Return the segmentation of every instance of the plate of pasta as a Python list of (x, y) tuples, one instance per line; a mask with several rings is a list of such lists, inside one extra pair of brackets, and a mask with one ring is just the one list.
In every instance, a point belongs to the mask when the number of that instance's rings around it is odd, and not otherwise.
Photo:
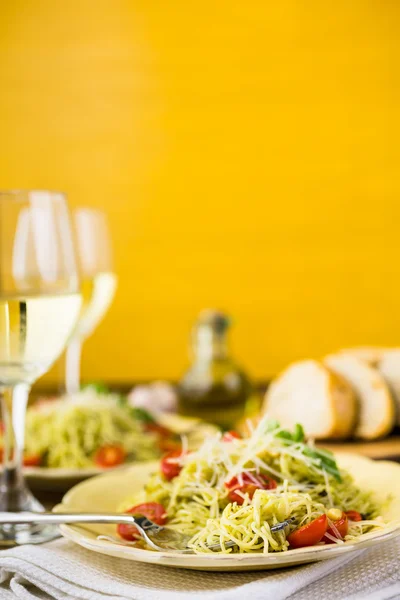
[[(400, 533), (400, 465), (387, 461), (375, 462), (357, 455), (332, 453), (315, 447), (312, 441), (306, 440), (300, 424), (290, 432), (264, 417), (244, 438), (235, 432), (219, 433), (207, 438), (198, 450), (191, 451), (185, 447), (168, 452), (160, 461), (134, 466), (83, 482), (68, 492), (56, 511), (77, 511), (115, 511), (140, 513), (160, 525), (164, 525), (191, 536), (188, 546), (192, 554), (158, 552), (146, 548), (133, 525), (60, 526), (63, 535), (86, 548), (109, 555), (174, 567), (210, 570), (246, 570), (275, 568), (327, 559), (385, 541)], [(100, 539), (104, 536), (113, 536), (115, 541)], [(216, 544), (219, 549), (211, 551), (208, 546)]]
[[(180, 447), (182, 434), (191, 448), (197, 447), (206, 435), (217, 432), (216, 428), (197, 419), (190, 419), (171, 414), (154, 413), (130, 405), (126, 396), (111, 392), (98, 384), (88, 386), (75, 394), (67, 395), (52, 399), (42, 399), (29, 407), (26, 416), (24, 462), (24, 475), (33, 489), (68, 489), (76, 483), (94, 475), (129, 464), (150, 461), (159, 458), (166, 452)], [(0, 427), (0, 454), (2, 451), (2, 433)]]

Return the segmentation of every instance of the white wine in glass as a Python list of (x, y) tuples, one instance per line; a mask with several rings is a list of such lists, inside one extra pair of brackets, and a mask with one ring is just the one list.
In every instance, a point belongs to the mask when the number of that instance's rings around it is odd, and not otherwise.
[[(30, 386), (39, 377), (47, 371), (63, 350), (79, 316), (81, 299), (72, 230), (68, 208), (63, 194), (46, 191), (0, 191), (0, 387), (3, 430), (3, 468), (0, 480), (0, 511), (36, 511), (44, 509), (27, 488), (22, 475), (22, 464), (24, 444), (25, 413)], [(26, 543), (37, 543), (51, 539), (57, 535), (55, 528), (23, 525), (1, 525), (0, 530), (0, 545), (7, 546)]]
[(67, 349), (66, 356), (66, 391), (70, 394), (78, 392), (80, 388), (81, 355), (83, 342), (90, 336), (99, 324), (108, 310), (114, 297), (118, 279), (113, 271), (112, 250), (111, 241), (106, 215), (98, 209), (81, 208), (74, 211), (73, 216), (76, 238), (76, 244), (81, 277), (82, 305), (80, 315)]

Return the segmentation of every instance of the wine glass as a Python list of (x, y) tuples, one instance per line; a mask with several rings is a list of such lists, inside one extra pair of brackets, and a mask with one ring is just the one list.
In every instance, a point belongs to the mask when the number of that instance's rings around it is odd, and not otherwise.
[(116, 290), (117, 280), (113, 267), (111, 238), (105, 213), (97, 209), (79, 208), (74, 211), (73, 218), (75, 227), (76, 245), (81, 277), (82, 306), (79, 318), (68, 345), (66, 353), (66, 390), (69, 395), (78, 392), (80, 388), (81, 356), (83, 342), (91, 335), (106, 313), (113, 299)]
[[(25, 414), (29, 391), (33, 382), (46, 372), (63, 350), (78, 317), (81, 303), (78, 275), (70, 216), (64, 195), (58, 192), (32, 191), (0, 191), (0, 385), (3, 437), (3, 469), (0, 480), (0, 511), (39, 511), (44, 509), (27, 488), (22, 475), (22, 466), (24, 443)], [(42, 542), (57, 536), (54, 527), (45, 527), (7, 524), (0, 527), (0, 545), (7, 545)]]

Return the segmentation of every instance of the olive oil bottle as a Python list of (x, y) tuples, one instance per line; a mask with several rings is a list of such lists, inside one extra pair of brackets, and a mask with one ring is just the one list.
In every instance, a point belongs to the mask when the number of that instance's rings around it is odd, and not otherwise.
[(180, 414), (199, 418), (218, 425), (223, 429), (231, 429), (254, 407), (255, 395), (253, 387), (245, 373), (235, 364), (229, 352), (227, 335), (230, 324), (229, 318), (223, 313), (212, 310), (208, 310), (201, 313), (193, 330), (193, 360), (192, 365), (183, 377), (178, 386), (178, 405)]

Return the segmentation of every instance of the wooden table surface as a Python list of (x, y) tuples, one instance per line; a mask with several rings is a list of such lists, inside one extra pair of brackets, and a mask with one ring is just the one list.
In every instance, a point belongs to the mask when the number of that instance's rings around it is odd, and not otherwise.
[(337, 442), (321, 442), (319, 445), (328, 449), (335, 453), (336, 452), (342, 452), (357, 453), (373, 459), (386, 460), (395, 460), (396, 462), (400, 462), (400, 435), (395, 434), (383, 439), (369, 442), (361, 441)]

